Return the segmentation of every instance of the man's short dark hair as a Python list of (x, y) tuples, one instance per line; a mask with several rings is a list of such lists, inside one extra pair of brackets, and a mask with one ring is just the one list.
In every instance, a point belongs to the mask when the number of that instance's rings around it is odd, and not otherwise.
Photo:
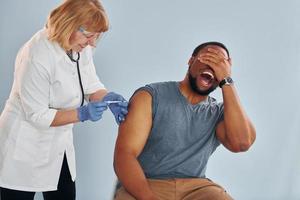
[(227, 53), (228, 57), (230, 57), (229, 52), (226, 46), (223, 44), (219, 42), (211, 41), (213, 42), (208, 42), (201, 44), (195, 48), (192, 54), (192, 56), (196, 56), (200, 50), (206, 47), (206, 46), (213, 45), (218, 46), (224, 49)]

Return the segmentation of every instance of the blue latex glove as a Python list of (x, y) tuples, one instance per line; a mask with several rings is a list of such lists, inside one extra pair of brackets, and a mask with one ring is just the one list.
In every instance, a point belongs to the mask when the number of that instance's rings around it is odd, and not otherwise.
[(81, 122), (82, 120), (82, 122), (87, 120), (96, 121), (100, 120), (102, 117), (103, 112), (107, 109), (107, 103), (101, 101), (98, 101), (94, 102), (90, 102), (86, 105), (82, 106), (78, 108), (77, 107), (78, 117)]
[(124, 97), (118, 94), (113, 92), (109, 92), (106, 96), (105, 95), (102, 101), (105, 102), (107, 102), (108, 106), (113, 114), (118, 125), (119, 124), (125, 120), (125, 116), (127, 115), (128, 111), (127, 106), (128, 108), (128, 103), (124, 98)]

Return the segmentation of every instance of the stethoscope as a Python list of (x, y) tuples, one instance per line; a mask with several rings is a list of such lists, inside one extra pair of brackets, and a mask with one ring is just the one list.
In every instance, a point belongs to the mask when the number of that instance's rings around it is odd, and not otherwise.
[(73, 56), (72, 51), (70, 51), (66, 52), (66, 53), (72, 62), (76, 62), (78, 76), (79, 78), (79, 82), (81, 90), (82, 97), (81, 106), (83, 106), (84, 102), (84, 93), (82, 83), (80, 71), (79, 66), (80, 53), (78, 51), (77, 54), (77, 59), (74, 59)]

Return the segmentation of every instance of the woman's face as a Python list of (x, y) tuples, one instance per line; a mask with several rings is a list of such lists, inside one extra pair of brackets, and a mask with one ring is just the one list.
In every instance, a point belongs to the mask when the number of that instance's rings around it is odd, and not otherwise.
[(71, 37), (70, 38), (70, 43), (72, 51), (76, 52), (80, 52), (88, 45), (93, 46), (91, 47), (96, 47), (97, 40), (99, 39), (100, 33), (98, 33), (94, 32), (94, 33), (86, 31), (82, 28), (80, 26), (80, 29), (72, 33)]

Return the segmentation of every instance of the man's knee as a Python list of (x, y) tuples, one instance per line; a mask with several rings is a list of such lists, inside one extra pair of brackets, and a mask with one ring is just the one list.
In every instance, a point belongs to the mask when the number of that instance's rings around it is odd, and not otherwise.
[(208, 190), (207, 191), (207, 199), (218, 200), (233, 200), (233, 198), (222, 188), (216, 187), (212, 187)]
[(222, 200), (233, 200), (233, 199), (222, 187), (214, 186), (207, 186), (207, 187), (194, 191), (189, 194), (182, 199), (184, 200)]

